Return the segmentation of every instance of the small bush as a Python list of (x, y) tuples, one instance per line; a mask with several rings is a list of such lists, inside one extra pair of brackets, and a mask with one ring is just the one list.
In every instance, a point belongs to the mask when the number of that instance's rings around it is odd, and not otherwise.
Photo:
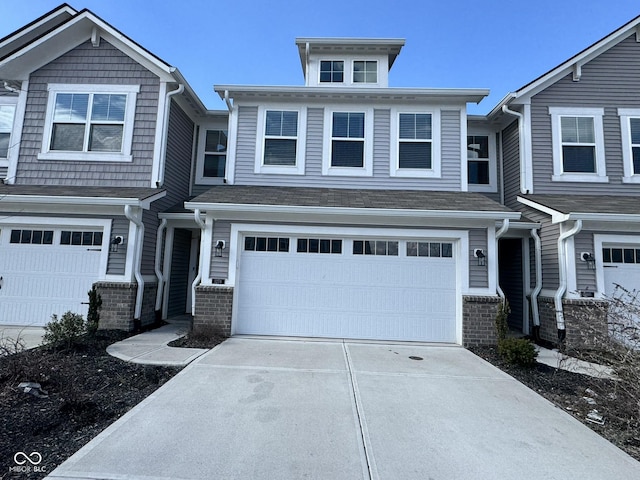
[(508, 316), (511, 311), (508, 301), (505, 297), (502, 302), (498, 306), (498, 308), (495, 320), (495, 325), (497, 334), (498, 342), (506, 338), (508, 331)]
[(54, 313), (50, 322), (44, 327), (45, 333), (43, 337), (44, 343), (55, 347), (61, 346), (69, 350), (81, 335), (86, 334), (87, 327), (83, 316), (69, 311), (62, 315), (60, 319)]
[(531, 367), (535, 365), (537, 356), (538, 354), (533, 343), (526, 339), (522, 338), (504, 338), (498, 341), (498, 351), (500, 355), (507, 363), (527, 367)]
[(100, 295), (96, 289), (93, 285), (92, 288), (88, 293), (89, 299), (89, 305), (88, 309), (86, 326), (87, 332), (90, 336), (95, 336), (99, 326), (100, 313), (99, 312), (102, 306), (102, 299)]

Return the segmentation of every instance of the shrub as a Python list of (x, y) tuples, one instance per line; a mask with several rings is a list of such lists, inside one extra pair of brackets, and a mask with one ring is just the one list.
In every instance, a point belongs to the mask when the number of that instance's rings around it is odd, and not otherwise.
[(69, 311), (62, 315), (60, 319), (54, 313), (50, 322), (44, 327), (45, 332), (43, 339), (44, 343), (55, 347), (62, 346), (67, 349), (70, 349), (80, 336), (86, 333), (87, 327), (83, 316)]
[(498, 342), (506, 338), (508, 331), (508, 316), (511, 310), (507, 299), (505, 298), (498, 306), (498, 308), (495, 320), (495, 325), (497, 333)]
[(522, 338), (501, 338), (498, 343), (498, 351), (500, 355), (507, 363), (527, 367), (531, 367), (535, 365), (537, 356), (538, 354), (533, 343), (526, 339)]
[(100, 313), (99, 312), (102, 306), (102, 299), (100, 295), (96, 289), (93, 285), (92, 288), (88, 293), (89, 299), (89, 305), (88, 309), (86, 326), (87, 332), (90, 336), (95, 336), (99, 326)]

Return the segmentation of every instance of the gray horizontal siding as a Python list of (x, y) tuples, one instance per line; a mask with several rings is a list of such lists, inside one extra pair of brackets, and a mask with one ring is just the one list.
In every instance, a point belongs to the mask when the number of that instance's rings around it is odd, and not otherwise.
[(597, 290), (596, 277), (596, 271), (587, 268), (587, 263), (581, 260), (581, 252), (588, 252), (595, 255), (594, 248), (594, 240), (592, 232), (582, 231), (574, 237), (574, 243), (576, 270), (577, 286), (578, 291), (589, 291), (594, 292)]
[[(229, 261), (230, 239), (231, 224), (228, 222), (215, 222), (213, 230), (213, 237), (211, 257), (210, 276), (214, 279), (227, 279), (229, 276)], [(214, 247), (218, 240), (224, 240), (227, 246), (222, 253), (222, 257), (215, 257)]]
[(551, 220), (549, 216), (545, 215), (534, 209), (521, 205), (519, 209), (526, 217), (541, 224), (539, 234), (541, 241), (542, 279), (544, 289), (557, 289), (559, 285), (559, 275), (558, 260), (557, 241), (559, 234), (559, 224), (551, 224)]
[(482, 248), (486, 254), (487, 250), (487, 229), (473, 229), (469, 231), (469, 256), (468, 260), (469, 264), (469, 286), (472, 288), (484, 288), (488, 287), (488, 266), (478, 266), (478, 260), (473, 254), (475, 249)]
[(0, 179), (3, 179), (7, 177), (7, 175), (8, 167), (0, 167)]
[(260, 185), (373, 188), (398, 189), (414, 189), (454, 191), (460, 189), (461, 172), (460, 110), (441, 111), (441, 178), (402, 178), (389, 176), (391, 144), (390, 110), (385, 108), (374, 109), (373, 156), (373, 175), (368, 177), (358, 177), (322, 176), (324, 120), (324, 109), (312, 106), (308, 108), (307, 117), (305, 155), (305, 175), (254, 174), (257, 136), (257, 123), (258, 107), (240, 106), (238, 110), (238, 136), (236, 144), (235, 183), (241, 185)]
[[(31, 74), (25, 115), (16, 182), (21, 184), (80, 185), (143, 187), (150, 185), (156, 124), (158, 108), (159, 78), (102, 39), (99, 48), (93, 47), (90, 42), (83, 43), (37, 71)], [(141, 85), (136, 104), (132, 148), (133, 162), (109, 162), (43, 161), (36, 158), (41, 149), (48, 95), (47, 88), (48, 83), (85, 84), (120, 84)]]
[(112, 238), (115, 236), (121, 236), (124, 238), (124, 242), (118, 246), (117, 252), (110, 251), (107, 266), (107, 274), (112, 275), (124, 275), (125, 271), (129, 228), (129, 221), (123, 216), (118, 217), (114, 217), (112, 221), (111, 232)]
[(502, 132), (502, 150), (504, 197), (505, 205), (511, 208), (518, 208), (518, 203), (516, 198), (520, 193), (520, 169), (519, 136), (518, 122), (514, 121), (506, 128)]
[[(531, 118), (533, 146), (534, 180), (534, 193), (565, 193), (569, 189), (574, 194), (628, 194), (637, 193), (637, 185), (622, 183), (623, 169), (620, 122), (616, 108), (640, 108), (640, 84), (637, 79), (640, 69), (640, 43), (636, 43), (634, 34), (588, 63), (582, 66), (582, 75), (579, 82), (572, 82), (572, 75), (568, 75), (532, 98)], [(548, 110), (548, 106), (569, 107), (597, 107), (605, 109), (604, 125), (606, 169), (609, 180), (608, 184), (551, 182), (551, 177), (553, 173), (551, 119)]]

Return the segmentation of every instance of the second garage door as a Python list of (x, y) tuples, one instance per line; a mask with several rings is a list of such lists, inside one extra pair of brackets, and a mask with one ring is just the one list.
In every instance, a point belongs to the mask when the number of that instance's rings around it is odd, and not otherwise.
[(453, 242), (434, 239), (410, 240), (359, 238), (278, 237), (266, 236), (244, 236), (240, 260), (236, 317), (234, 321), (235, 334), (248, 334), (446, 342), (456, 342), (456, 262)]

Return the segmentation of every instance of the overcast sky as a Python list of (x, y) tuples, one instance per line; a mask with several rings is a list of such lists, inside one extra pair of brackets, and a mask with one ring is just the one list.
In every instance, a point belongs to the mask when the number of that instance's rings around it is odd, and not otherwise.
[[(635, 0), (539, 0), (523, 2), (519, 0), (444, 0), (322, 0), (318, 1), (252, 0), (179, 0), (86, 0), (68, 3), (77, 10), (87, 8), (171, 65), (177, 66), (209, 109), (224, 109), (224, 105), (213, 91), (213, 84), (276, 85), (303, 85), (302, 71), (294, 41), (296, 37), (386, 37), (406, 39), (406, 44), (390, 73), (390, 87), (489, 88), (492, 94), (477, 106), (470, 106), (469, 113), (486, 114), (507, 93), (519, 88), (608, 34), (640, 14), (640, 4)], [(0, 0), (0, 38), (8, 34), (59, 5), (59, 0)]]

